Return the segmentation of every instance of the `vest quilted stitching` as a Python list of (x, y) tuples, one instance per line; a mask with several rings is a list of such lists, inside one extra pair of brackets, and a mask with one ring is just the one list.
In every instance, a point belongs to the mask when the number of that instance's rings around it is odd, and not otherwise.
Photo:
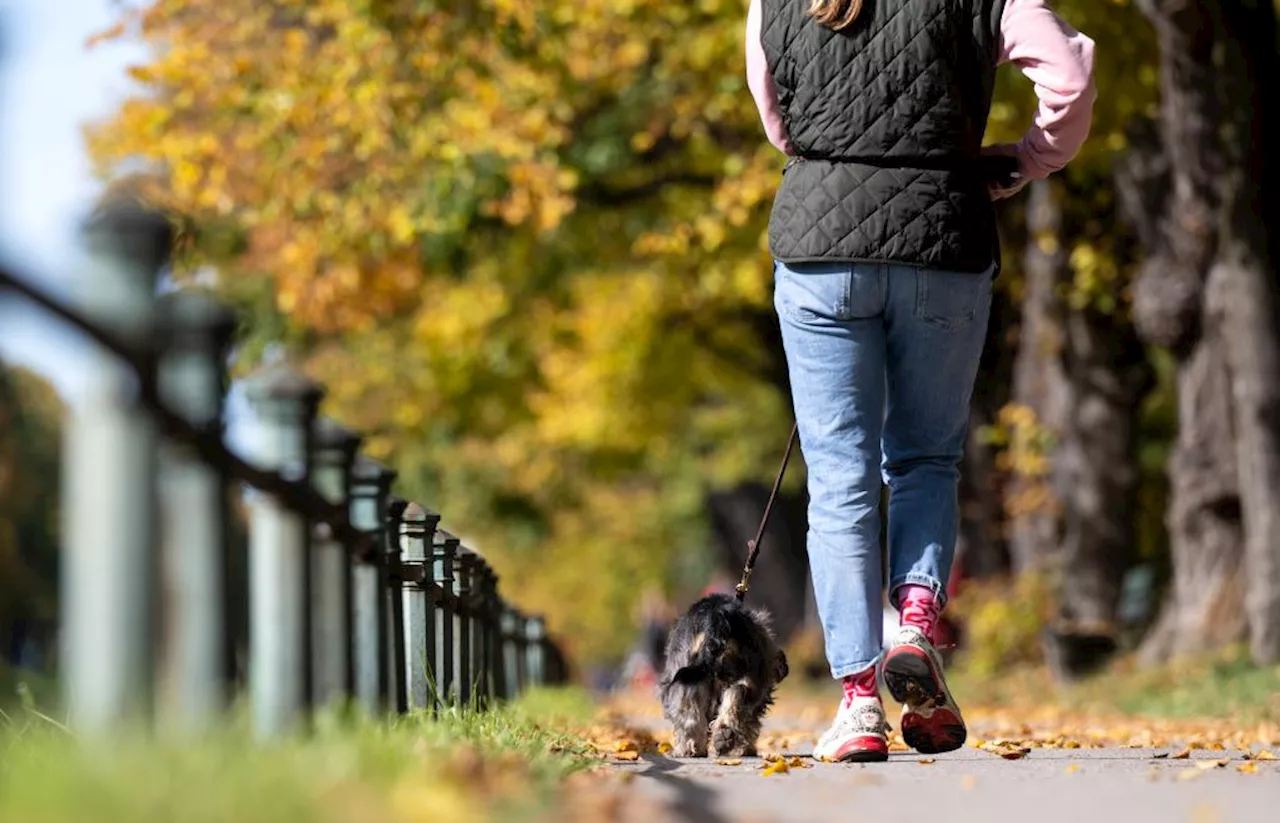
[(787, 164), (770, 219), (769, 240), (773, 257), (788, 263), (834, 260), (892, 262), (974, 272), (986, 270), (998, 254), (994, 210), (972, 160), (978, 153), (990, 108), (1004, 0), (864, 0), (860, 19), (846, 32), (832, 32), (807, 18), (808, 0), (763, 0), (762, 40), (789, 133), (799, 156)]

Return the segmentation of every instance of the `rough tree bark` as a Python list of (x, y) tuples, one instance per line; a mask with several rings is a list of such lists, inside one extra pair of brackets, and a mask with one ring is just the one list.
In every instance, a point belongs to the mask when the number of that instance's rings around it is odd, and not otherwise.
[(1141, 340), (1125, 318), (1068, 302), (1073, 276), (1066, 247), (1086, 230), (1063, 211), (1062, 181), (1041, 181), (1030, 187), (1027, 211), (1026, 291), (1013, 398), (1035, 409), (1040, 424), (1056, 434), (1049, 479), (1053, 505), (1015, 520), (1015, 561), (1019, 571), (1050, 571), (1058, 589), (1060, 606), (1046, 650), (1061, 675), (1072, 675), (1091, 669), (1115, 649), (1115, 620), (1122, 580), (1134, 552), (1138, 483), (1136, 433), (1139, 402), (1152, 383)]
[[(1135, 288), (1135, 319), (1145, 341), (1171, 349), (1178, 361), (1179, 434), (1169, 465), (1171, 497), (1168, 519), (1174, 576), (1160, 617), (1143, 646), (1143, 658), (1155, 662), (1176, 654), (1214, 648), (1244, 638), (1247, 629), (1241, 605), (1245, 587), (1234, 408), (1222, 300), (1206, 301), (1206, 282), (1218, 250), (1217, 223), (1224, 158), (1217, 128), (1221, 122), (1219, 46), (1239, 47), (1222, 41), (1217, 2), (1206, 0), (1139, 0), (1155, 29), (1160, 47), (1161, 116), (1160, 139), (1168, 170), (1144, 157), (1139, 147), (1121, 171), (1123, 203), (1150, 253)], [(1253, 83), (1252, 79), (1236, 77), (1233, 82)]]
[[(1024, 257), (1025, 288), (1017, 353), (1013, 369), (1012, 401), (1033, 409), (1039, 425), (1060, 433), (1066, 424), (1067, 377), (1062, 367), (1061, 355), (1064, 344), (1062, 329), (1062, 291), (1071, 278), (1063, 242), (1064, 219), (1061, 204), (1054, 191), (1054, 181), (1035, 181), (1028, 186), (1026, 211), (1027, 239)], [(1046, 572), (1054, 565), (1056, 550), (1061, 540), (1061, 519), (1056, 502), (1051, 506), (1015, 515), (1010, 522), (1010, 553), (1015, 573)], [(1031, 486), (1046, 479), (1014, 477), (1010, 479), (1007, 492), (1012, 499), (1025, 495)]]
[(1225, 319), (1223, 329), (1235, 415), (1236, 454), (1245, 541), (1244, 562), (1247, 573), (1246, 607), (1252, 656), (1258, 664), (1280, 661), (1280, 316), (1280, 284), (1268, 234), (1280, 224), (1280, 165), (1273, 156), (1280, 134), (1280, 123), (1272, 93), (1264, 93), (1263, 84), (1273, 83), (1279, 68), (1276, 10), (1271, 0), (1237, 0), (1221, 3), (1221, 42), (1235, 47), (1222, 50), (1221, 94), (1227, 114), (1220, 132), (1230, 166), (1221, 177), (1222, 201), (1218, 260), (1209, 277), (1209, 297)]

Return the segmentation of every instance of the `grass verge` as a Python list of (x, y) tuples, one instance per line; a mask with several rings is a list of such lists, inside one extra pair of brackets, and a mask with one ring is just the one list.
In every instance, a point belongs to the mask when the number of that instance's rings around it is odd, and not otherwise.
[(979, 675), (961, 665), (948, 675), (948, 681), (962, 705), (1015, 708), (1053, 703), (1068, 709), (1142, 717), (1180, 719), (1229, 719), (1244, 722), (1280, 722), (1280, 666), (1258, 667), (1252, 664), (1244, 648), (1234, 648), (1217, 655), (1187, 659), (1156, 667), (1141, 667), (1131, 657), (1118, 660), (1105, 672), (1071, 685), (1056, 685), (1043, 667), (1018, 667), (992, 675)]
[(26, 710), (0, 717), (0, 823), (136, 823), (142, 822), (331, 823), (529, 820), (552, 814), (562, 779), (591, 765), (586, 744), (562, 730), (588, 722), (594, 709), (584, 694), (559, 691), (532, 693), (514, 703), (487, 712), (452, 710), (435, 717), (422, 714), (381, 722), (322, 714), (311, 734), (267, 744), (255, 743), (241, 711), (223, 728), (198, 742), (122, 737), (101, 745), (77, 741), (50, 721)]

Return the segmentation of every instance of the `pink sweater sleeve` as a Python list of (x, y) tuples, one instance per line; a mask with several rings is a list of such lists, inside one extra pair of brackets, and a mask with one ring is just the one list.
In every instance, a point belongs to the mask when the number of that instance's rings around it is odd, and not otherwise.
[(1001, 23), (1002, 40), (1000, 62), (1012, 62), (1033, 83), (1039, 103), (1032, 125), (1016, 148), (1023, 180), (1043, 178), (1065, 166), (1079, 151), (1089, 132), (1096, 93), (1093, 78), (1094, 41), (1067, 25), (1043, 0), (1007, 0)]
[(789, 155), (794, 153), (779, 106), (777, 92), (761, 41), (761, 31), (762, 21), (761, 0), (750, 0), (745, 41), (748, 86), (754, 98), (769, 142), (781, 151)]

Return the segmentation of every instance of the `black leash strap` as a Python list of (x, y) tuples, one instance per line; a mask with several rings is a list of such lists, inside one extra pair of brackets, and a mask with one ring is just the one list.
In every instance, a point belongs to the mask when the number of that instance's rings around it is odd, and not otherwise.
[(793, 424), (793, 428), (783, 457), (781, 465), (765, 508), (760, 525), (755, 537), (748, 545), (748, 555), (741, 580), (736, 587), (736, 597), (739, 602), (745, 601), (745, 597), (749, 590), (749, 581), (759, 553), (760, 545), (767, 527), (772, 510), (780, 490), (798, 433), (798, 424)]

